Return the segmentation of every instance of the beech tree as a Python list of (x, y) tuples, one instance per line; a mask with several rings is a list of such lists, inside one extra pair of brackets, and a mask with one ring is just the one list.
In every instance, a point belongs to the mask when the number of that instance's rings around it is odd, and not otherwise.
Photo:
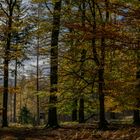
[(10, 55), (10, 51), (12, 35), (12, 31), (13, 19), (14, 9), (16, 5), (17, 1), (18, 0), (7, 0), (5, 1), (1, 1), (0, 4), (0, 8), (3, 13), (4, 16), (4, 20), (6, 24), (4, 25), (6, 29), (4, 38), (5, 38), (4, 51), (5, 56), (4, 57), (4, 82), (3, 99), (3, 109), (2, 120), (3, 118), (2, 125), (3, 127), (7, 127), (8, 126), (7, 111), (8, 95), (8, 83), (9, 67)]
[(14, 91), (13, 112), (13, 121), (16, 122), (16, 100), (17, 82), (17, 68), (26, 57), (25, 53), (24, 52), (25, 48), (24, 46), (26, 41), (28, 41), (25, 38), (26, 35), (24, 34), (26, 29), (26, 26), (23, 21), (25, 18), (25, 14), (24, 9), (26, 12), (24, 5), (21, 0), (8, 0), (6, 1), (2, 1), (1, 4), (1, 13), (3, 13), (1, 17), (2, 22), (1, 26), (3, 26), (3, 40), (1, 40), (2, 44), (3, 44), (4, 56), (3, 55), (4, 61), (4, 82), (3, 87), (4, 85), (3, 104), (3, 109), (4, 107), (3, 114), (3, 127), (4, 127), (8, 126), (7, 117), (7, 111), (8, 97), (8, 93), (11, 92), (9, 89), (8, 83), (9, 79), (9, 72), (10, 74), (9, 68), (9, 64), (11, 65), (14, 60), (15, 62), (15, 67), (14, 71), (15, 77), (14, 84), (14, 88), (13, 93)]
[(17, 1), (14, 12), (13, 27), (11, 43), (12, 43), (11, 50), (11, 61), (15, 60), (14, 65), (14, 90), (13, 107), (13, 122), (16, 122), (17, 120), (17, 110), (16, 112), (17, 104), (17, 93), (18, 81), (17, 83), (18, 77), (18, 69), (21, 64), (26, 58), (26, 54), (24, 52), (25, 48), (24, 45), (25, 47), (25, 42), (27, 42), (23, 39), (25, 39), (25, 37), (22, 33), (26, 27), (26, 26), (22, 25), (25, 23), (25, 17), (24, 18), (21, 16), (25, 16), (25, 13), (26, 9), (25, 8), (23, 3), (22, 5), (22, 0), (18, 1)]
[(50, 63), (50, 68), (51, 66), (50, 73), (50, 93), (49, 102), (50, 104), (48, 112), (48, 122), (47, 127), (58, 127), (57, 113), (57, 109), (56, 105), (57, 99), (56, 93), (58, 90), (57, 86), (58, 82), (58, 41), (60, 26), (60, 22), (61, 6), (61, 0), (59, 0), (54, 2), (53, 21), (52, 26), (53, 24), (52, 28), (51, 45)]
[(37, 118), (37, 123), (39, 126), (40, 122), (40, 99), (39, 97), (40, 85), (39, 81), (40, 77), (39, 70), (41, 66), (40, 63), (40, 61), (42, 57), (43, 56), (48, 57), (44, 55), (48, 54), (47, 53), (47, 48), (46, 50), (47, 46), (46, 45), (47, 43), (45, 39), (47, 38), (47, 34), (49, 29), (44, 29), (47, 28), (47, 20), (44, 19), (45, 14), (46, 16), (46, 12), (45, 10), (46, 8), (44, 3), (40, 2), (32, 2), (32, 9), (31, 7), (32, 12), (31, 16), (32, 18), (30, 20), (34, 26), (34, 30), (32, 34), (32, 39), (31, 43), (33, 47), (32, 49), (35, 49), (35, 52), (33, 52), (33, 60), (35, 56), (36, 58), (36, 95), (37, 93), (36, 98), (36, 104), (37, 110), (36, 108), (37, 112), (36, 110)]

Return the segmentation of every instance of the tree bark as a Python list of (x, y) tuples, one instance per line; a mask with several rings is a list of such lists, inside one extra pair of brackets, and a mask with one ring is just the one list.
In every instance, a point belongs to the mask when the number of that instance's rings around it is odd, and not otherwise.
[[(99, 103), (100, 107), (99, 118), (100, 122), (99, 120), (99, 128), (104, 129), (108, 128), (107, 127), (107, 122), (105, 118), (105, 104), (104, 106), (105, 102), (104, 104), (105, 100), (104, 89), (105, 84), (104, 79), (104, 74), (105, 58), (105, 48), (106, 44), (104, 35), (102, 32), (101, 45), (101, 51), (100, 62), (98, 74), (99, 86), (98, 90), (99, 94)], [(109, 14), (108, 9), (109, 5), (108, 5), (109, 3), (108, 2), (110, 1), (106, 0), (105, 0), (106, 10), (106, 16), (105, 14), (106, 18), (105, 21), (106, 22), (102, 21), (103, 23), (102, 23), (103, 25), (101, 26), (105, 27), (105, 26), (108, 22), (109, 18)], [(101, 21), (102, 19), (103, 19), (102, 17)]]
[(59, 1), (56, 1), (54, 6), (53, 21), (52, 35), (51, 40), (51, 62), (50, 79), (50, 95), (49, 102), (50, 104), (48, 114), (48, 122), (47, 127), (58, 127), (57, 113), (57, 109), (56, 105), (57, 99), (56, 93), (58, 89), (57, 87), (58, 81), (58, 39), (59, 35), (60, 21), (61, 4), (61, 0), (57, 0)]
[(3, 119), (2, 123), (2, 127), (8, 127), (7, 110), (8, 112), (8, 83), (9, 77), (8, 79), (9, 75), (9, 54), (11, 42), (11, 30), (10, 32), (12, 25), (12, 18), (11, 20), (12, 14), (11, 12), (11, 16), (10, 18), (9, 16), (8, 27), (8, 33), (6, 43), (5, 51), (4, 66), (4, 84), (3, 99), (3, 109), (4, 107), (3, 112), (2, 119)]
[(13, 118), (13, 122), (16, 122), (16, 96), (17, 92), (16, 94), (17, 84), (17, 59), (16, 57), (15, 64), (15, 77), (14, 86), (15, 90), (14, 97), (14, 109)]
[[(38, 41), (37, 46), (37, 63), (36, 76), (36, 91), (38, 95), (39, 89), (39, 38), (38, 36), (38, 40), (37, 43)], [(39, 95), (36, 96), (37, 104), (36, 103), (37, 111), (37, 125), (41, 124), (40, 123), (40, 104)]]
[[(8, 74), (9, 70), (8, 69), (9, 65), (9, 61), (5, 58), (4, 63), (4, 84), (3, 99), (3, 106), (2, 121), (2, 127), (8, 127), (7, 112), (8, 108), (7, 103), (8, 105)], [(6, 55), (7, 50), (5, 53)]]
[[(80, 95), (79, 106), (79, 123), (84, 123), (84, 95)], [(83, 65), (85, 61), (86, 55), (86, 51), (84, 48), (81, 53), (81, 77), (84, 77), (84, 73), (85, 73)]]
[(85, 98), (81, 97), (79, 103), (79, 123), (84, 123), (85, 122), (84, 117), (84, 99)]
[(11, 0), (10, 2), (6, 1), (5, 1), (8, 8), (7, 7), (8, 11), (6, 13), (4, 9), (1, 4), (1, 7), (2, 9), (5, 14), (6, 14), (7, 18), (7, 27), (6, 36), (7, 34), (6, 38), (7, 36), (6, 41), (5, 50), (4, 54), (5, 52), (4, 63), (4, 83), (3, 98), (3, 107), (2, 122), (2, 127), (8, 127), (7, 110), (8, 112), (8, 84), (9, 68), (10, 54), (11, 38), (12, 26), (13, 18), (12, 20), (14, 7), (15, 6), (17, 1), (15, 0)]
[(136, 125), (140, 125), (140, 123), (139, 110), (137, 109), (133, 111), (134, 115), (133, 113), (133, 123)]
[(104, 86), (104, 80), (103, 73), (104, 75), (104, 70), (100, 68), (98, 73), (99, 81), (99, 85), (98, 89), (99, 95), (99, 104), (100, 108), (99, 117), (99, 128), (104, 129), (102, 128), (106, 128), (105, 112), (104, 99), (104, 94), (103, 90)]
[[(84, 96), (82, 95), (80, 96), (79, 105), (79, 123), (84, 123), (85, 122), (84, 119), (85, 121), (84, 108)], [(84, 27), (85, 29), (85, 25), (86, 11), (86, 7), (85, 2), (86, 1), (82, 0), (81, 9), (82, 15), (81, 16), (82, 20), (81, 18), (82, 22), (83, 29)], [(84, 73), (85, 73), (83, 64), (84, 64), (86, 56), (87, 51), (84, 49), (83, 49), (81, 53), (81, 77), (85, 78), (84, 77)]]
[[(140, 121), (139, 110), (138, 108), (140, 107), (140, 98), (137, 98), (136, 101), (136, 106), (137, 110), (136, 108), (133, 112), (134, 113), (133, 116), (133, 123), (137, 125), (140, 125)], [(137, 54), (137, 71), (136, 78), (138, 82), (138, 85), (136, 85), (136, 88), (139, 92), (140, 90), (140, 51), (138, 51)], [(138, 45), (139, 47), (139, 43), (138, 41)]]

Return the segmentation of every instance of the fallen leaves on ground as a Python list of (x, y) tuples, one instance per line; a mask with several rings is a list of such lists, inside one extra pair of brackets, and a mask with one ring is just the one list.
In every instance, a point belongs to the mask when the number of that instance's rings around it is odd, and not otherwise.
[(124, 126), (122, 127), (121, 125), (116, 127), (115, 126), (104, 131), (100, 130), (98, 130), (95, 126), (89, 125), (73, 125), (69, 126), (64, 126), (58, 129), (54, 129), (38, 128), (12, 128), (14, 127), (8, 128), (1, 128), (0, 131), (0, 140), (140, 140), (140, 127), (130, 126)]

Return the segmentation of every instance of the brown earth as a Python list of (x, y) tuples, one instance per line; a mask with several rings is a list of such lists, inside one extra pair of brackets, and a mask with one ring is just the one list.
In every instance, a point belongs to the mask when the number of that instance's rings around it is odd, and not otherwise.
[(99, 130), (94, 126), (90, 125), (67, 125), (62, 127), (58, 129), (34, 128), (16, 127), (4, 128), (0, 128), (0, 140), (140, 140), (140, 127), (136, 127), (128, 125), (124, 126), (120, 125), (111, 127), (107, 130), (103, 131)]

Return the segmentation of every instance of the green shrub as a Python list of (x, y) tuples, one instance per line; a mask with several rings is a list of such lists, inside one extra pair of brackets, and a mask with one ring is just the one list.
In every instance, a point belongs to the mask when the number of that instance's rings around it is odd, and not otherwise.
[(29, 124), (33, 123), (33, 118), (31, 113), (29, 109), (25, 106), (23, 107), (22, 107), (20, 111), (19, 122), (22, 124)]

